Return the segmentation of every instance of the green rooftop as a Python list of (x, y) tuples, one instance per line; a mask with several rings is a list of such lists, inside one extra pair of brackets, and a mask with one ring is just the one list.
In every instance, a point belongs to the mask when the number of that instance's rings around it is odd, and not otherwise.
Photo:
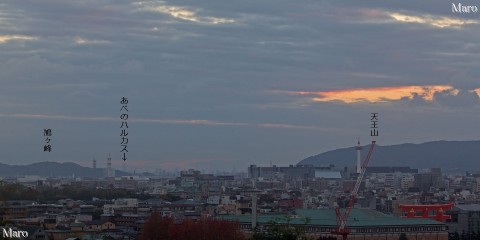
[[(346, 226), (353, 227), (387, 226), (411, 226), (420, 225), (441, 226), (445, 224), (431, 219), (407, 218), (400, 218), (389, 215), (370, 209), (352, 209)], [(309, 225), (326, 226), (336, 226), (336, 215), (334, 209), (298, 209), (291, 212), (287, 215), (257, 215), (257, 223), (264, 224), (274, 221), (280, 223), (285, 223), (289, 218), (290, 224), (297, 225), (304, 225), (307, 219), (309, 219)], [(226, 220), (237, 221), (244, 223), (251, 222), (251, 215), (225, 215), (219, 216), (217, 218)]]

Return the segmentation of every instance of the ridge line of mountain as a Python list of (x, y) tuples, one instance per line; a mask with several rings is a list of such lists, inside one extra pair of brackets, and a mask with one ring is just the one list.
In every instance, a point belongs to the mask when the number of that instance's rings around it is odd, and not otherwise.
[[(446, 171), (476, 171), (480, 170), (480, 161), (477, 160), (480, 158), (480, 140), (452, 141), (444, 140), (417, 143), (406, 143), (391, 145), (376, 145), (370, 161), (370, 166), (407, 166), (421, 169), (425, 168), (440, 167)], [(327, 166), (332, 164), (338, 167), (353, 167), (356, 161), (356, 146), (340, 148), (311, 156), (299, 161), (297, 165), (303, 165), (310, 164), (316, 166)], [(369, 144), (362, 146), (361, 155), (366, 156)]]

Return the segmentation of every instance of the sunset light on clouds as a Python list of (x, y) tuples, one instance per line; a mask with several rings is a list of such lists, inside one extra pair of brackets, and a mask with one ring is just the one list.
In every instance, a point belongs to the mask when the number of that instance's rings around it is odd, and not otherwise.
[(198, 15), (196, 11), (188, 10), (187, 8), (169, 5), (167, 5), (164, 3), (160, 2), (160, 4), (155, 2), (140, 2), (135, 4), (139, 6), (142, 11), (161, 13), (169, 15), (173, 18), (197, 23), (208, 24), (223, 24), (232, 23), (236, 22), (232, 19), (228, 19), (210, 16), (202, 17)]
[(2, 44), (6, 43), (10, 41), (24, 41), (33, 40), (37, 39), (35, 37), (20, 35), (0, 35), (0, 44)]
[(432, 101), (435, 93), (442, 92), (446, 92), (450, 95), (457, 95), (459, 91), (452, 86), (444, 85), (430, 85), (426, 86), (406, 86), (384, 87), (350, 89), (330, 91), (310, 92), (296, 92), (300, 95), (311, 95), (314, 102), (324, 102), (339, 101), (347, 103), (370, 102), (370, 103), (381, 102), (397, 101), (405, 98), (412, 99), (417, 95), (427, 101)]
[(480, 96), (480, 88), (476, 88), (478, 89), (472, 90), (472, 91), (476, 92), (477, 95)]
[(456, 28), (461, 27), (465, 25), (472, 24), (478, 24), (479, 22), (475, 20), (472, 20), (456, 18), (440, 16), (424, 15), (413, 15), (398, 13), (387, 13), (391, 18), (399, 22), (410, 23), (424, 24), (429, 25), (440, 28)]

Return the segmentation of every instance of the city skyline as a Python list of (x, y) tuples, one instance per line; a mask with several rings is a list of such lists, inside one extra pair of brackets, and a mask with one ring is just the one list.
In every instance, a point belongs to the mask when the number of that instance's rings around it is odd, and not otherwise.
[[(120, 129), (121, 97), (128, 97), (129, 131), (127, 169), (161, 169), (242, 170), (251, 164), (264, 165), (274, 162), (279, 165), (294, 164), (307, 157), (338, 148), (356, 146), (358, 136), (364, 146), (370, 142), (370, 113), (379, 112), (379, 136), (375, 138), (381, 146), (442, 140), (478, 140), (480, 115), (479, 46), (475, 40), (480, 37), (478, 14), (452, 13), (452, 3), (446, 1), (346, 2), (330, 1), (297, 3), (289, 1), (246, 1), (228, 4), (216, 1), (98, 1), (64, 2), (54, 0), (30, 1), (0, 3), (0, 100), (2, 163), (21, 165), (43, 161), (73, 162), (89, 167), (93, 158), (103, 161), (110, 153), (117, 168), (122, 166)], [(52, 129), (51, 152), (44, 152), (44, 129)]]

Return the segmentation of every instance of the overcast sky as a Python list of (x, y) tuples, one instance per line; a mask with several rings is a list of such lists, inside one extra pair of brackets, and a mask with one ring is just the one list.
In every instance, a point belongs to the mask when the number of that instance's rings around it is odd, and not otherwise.
[[(127, 97), (129, 114), (127, 169), (161, 169), (246, 170), (247, 165), (294, 164), (306, 157), (337, 148), (353, 146), (359, 136), (363, 144), (370, 143), (370, 112), (379, 112), (379, 137), (375, 138), (381, 146), (408, 142), (417, 143), (436, 140), (478, 140), (480, 133), (480, 80), (480, 13), (452, 13), (452, 2), (443, 0), (347, 1), (330, 0), (316, 1), (253, 0), (231, 1), (209, 0), (174, 1), (88, 0), (77, 1), (53, 0), (26, 0), (22, 1), (1, 1), (0, 6), (0, 79), (1, 163), (24, 164), (42, 161), (73, 162), (90, 167), (93, 158), (97, 159), (99, 167), (106, 167), (106, 156), (110, 153), (117, 168), (122, 166), (120, 117), (121, 97)], [(42, 130), (52, 128), (52, 152), (43, 152), (46, 141)], [(464, 5), (480, 3), (476, 1), (461, 1)]]

